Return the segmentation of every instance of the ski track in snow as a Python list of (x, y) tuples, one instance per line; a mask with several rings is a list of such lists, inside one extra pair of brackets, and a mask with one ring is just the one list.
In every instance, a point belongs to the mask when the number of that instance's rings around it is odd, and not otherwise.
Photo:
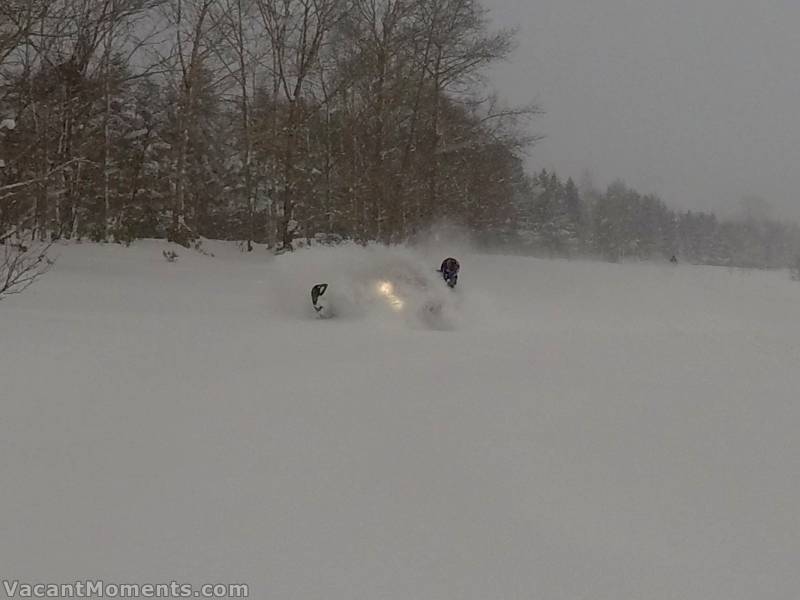
[[(322, 248), (271, 259), (263, 250), (246, 255), (227, 244), (208, 244), (215, 257), (181, 249), (174, 265), (162, 259), (163, 242), (147, 241), (132, 246), (59, 245), (57, 266), (24, 294), (0, 301), (0, 564), (5, 578), (53, 583), (94, 577), (117, 582), (248, 582), (252, 598), (355, 599), (739, 600), (792, 598), (800, 587), (800, 441), (800, 286), (784, 273), (651, 264), (614, 265), (474, 254), (463, 248)], [(434, 268), (449, 253), (463, 264), (458, 290), (426, 288), (446, 298), (450, 321), (443, 331), (394, 312), (366, 292), (376, 277), (401, 270), (438, 284)], [(336, 290), (342, 318), (316, 321), (310, 308), (309, 287), (323, 280)], [(412, 305), (430, 292), (413, 291)]]

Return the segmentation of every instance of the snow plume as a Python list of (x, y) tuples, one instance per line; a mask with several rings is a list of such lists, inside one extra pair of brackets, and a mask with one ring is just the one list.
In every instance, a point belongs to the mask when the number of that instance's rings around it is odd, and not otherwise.
[(477, 246), (474, 239), (474, 233), (466, 227), (444, 220), (439, 220), (413, 238), (412, 243), (415, 248), (428, 255), (441, 255), (442, 259), (448, 256), (463, 256), (477, 251)]
[(347, 244), (334, 248), (308, 248), (280, 257), (276, 262), (278, 282), (269, 291), (276, 296), (272, 304), (282, 312), (304, 320), (314, 315), (310, 300), (310, 289), (316, 283), (328, 283), (329, 287), (326, 297), (333, 306), (337, 317), (346, 319), (363, 318), (374, 319), (386, 324), (398, 323), (416, 328), (453, 329), (460, 325), (465, 299), (462, 289), (451, 290), (446, 287), (436, 271), (443, 258), (455, 253), (433, 253), (401, 246), (388, 247), (373, 245), (365, 247), (354, 244)]

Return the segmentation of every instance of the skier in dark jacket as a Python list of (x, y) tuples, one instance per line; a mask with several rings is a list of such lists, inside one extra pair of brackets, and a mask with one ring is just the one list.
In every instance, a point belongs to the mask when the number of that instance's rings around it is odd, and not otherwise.
[(448, 256), (442, 263), (439, 271), (447, 285), (451, 288), (455, 287), (457, 283), (460, 266), (459, 262), (454, 258)]

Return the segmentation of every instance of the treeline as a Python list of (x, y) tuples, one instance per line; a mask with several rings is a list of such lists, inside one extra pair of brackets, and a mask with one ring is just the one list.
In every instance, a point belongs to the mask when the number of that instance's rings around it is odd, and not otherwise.
[(508, 55), (513, 43), (511, 31), (491, 31), (485, 10), (475, 0), (4, 0), (0, 9), (0, 121), (6, 121), (0, 137), (0, 236), (25, 231), (40, 239), (85, 238), (100, 241), (126, 241), (143, 237), (164, 237), (186, 244), (200, 237), (262, 241), (277, 249), (291, 249), (297, 237), (392, 242), (403, 241), (438, 220), (450, 218), (478, 231), (488, 231), (513, 219), (511, 199), (523, 178), (519, 152), (530, 140), (517, 125), (536, 109), (502, 109), (480, 80), (484, 68)]
[(789, 265), (800, 252), (798, 228), (760, 219), (720, 221), (712, 214), (673, 211), (654, 195), (642, 195), (618, 182), (601, 192), (545, 172), (531, 177), (524, 172), (522, 152), (535, 138), (526, 134), (525, 120), (538, 112), (535, 107), (509, 109), (500, 105), (481, 79), (486, 68), (509, 55), (514, 40), (511, 31), (491, 31), (486, 12), (476, 0), (3, 0), (0, 4), (0, 241), (76, 239), (124, 242), (146, 237), (163, 237), (187, 245), (202, 237), (264, 243), (279, 252), (310, 240), (402, 243), (444, 220), (470, 229), (482, 244), (550, 256), (601, 256), (608, 260), (678, 258), (691, 262), (766, 267)]
[(572, 179), (562, 180), (555, 173), (543, 171), (529, 180), (517, 206), (518, 226), (510, 242), (528, 253), (553, 256), (597, 256), (612, 261), (669, 259), (673, 256), (691, 263), (764, 268), (788, 267), (795, 264), (800, 253), (800, 226), (745, 214), (738, 218), (720, 221), (713, 213), (673, 211), (655, 195), (643, 195), (619, 181), (609, 186), (604, 193), (589, 185), (577, 186)]

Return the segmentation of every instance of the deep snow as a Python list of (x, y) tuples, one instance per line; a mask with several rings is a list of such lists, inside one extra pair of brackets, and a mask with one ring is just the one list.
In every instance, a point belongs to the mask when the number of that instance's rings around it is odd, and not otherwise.
[[(120, 582), (248, 582), (254, 597), (311, 600), (578, 599), (787, 600), (800, 589), (800, 287), (785, 274), (671, 265), (615, 265), (482, 255), (459, 249), (317, 249), (275, 259), (217, 244), (214, 257), (180, 249), (177, 263), (165, 262), (160, 241), (132, 246), (59, 245), (57, 267), (23, 294), (0, 301), (0, 567), (4, 578), (54, 583), (89, 578)], [(449, 252), (462, 259), (462, 275), (458, 292), (447, 297), (448, 326), (433, 329), (408, 314), (398, 314), (366, 292), (376, 274), (410, 271), (435, 283), (434, 267)], [(307, 292), (319, 280), (338, 290), (342, 319), (314, 320)]]

